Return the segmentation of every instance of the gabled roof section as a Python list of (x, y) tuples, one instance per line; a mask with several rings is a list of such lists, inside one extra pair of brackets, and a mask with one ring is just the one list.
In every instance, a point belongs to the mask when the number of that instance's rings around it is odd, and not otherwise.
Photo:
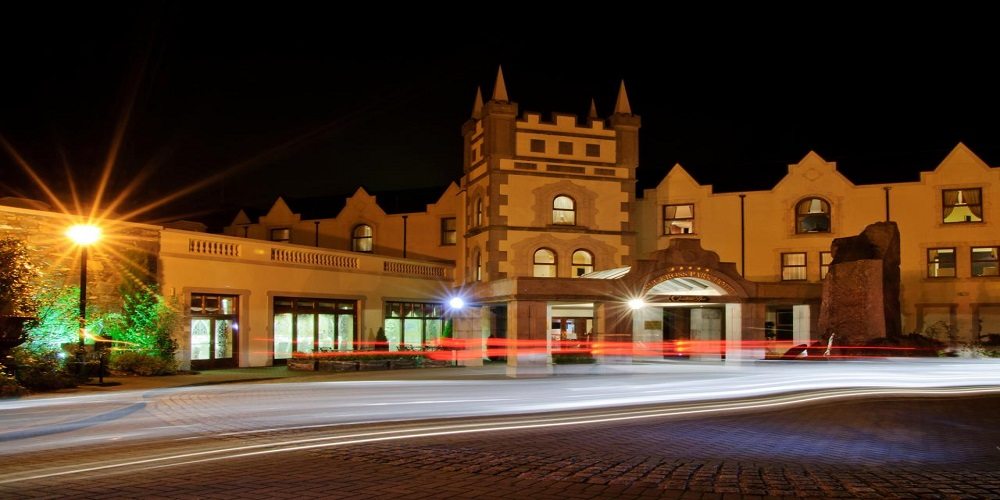
[(832, 182), (841, 183), (854, 187), (854, 183), (838, 171), (836, 163), (827, 161), (814, 151), (810, 150), (798, 163), (788, 165), (788, 173), (772, 189), (777, 190), (794, 179), (799, 182), (821, 186), (827, 185)]
[(701, 185), (680, 163), (676, 163), (669, 171), (656, 187), (656, 190), (666, 189), (669, 186), (686, 186), (707, 189), (711, 192), (713, 186), (709, 185)]
[(933, 171), (939, 172), (962, 166), (971, 167), (978, 167), (986, 171), (990, 171), (993, 169), (963, 143), (959, 142), (940, 163)]
[(279, 196), (268, 212), (265, 216), (270, 219), (294, 219), (296, 215), (291, 209), (282, 197)]

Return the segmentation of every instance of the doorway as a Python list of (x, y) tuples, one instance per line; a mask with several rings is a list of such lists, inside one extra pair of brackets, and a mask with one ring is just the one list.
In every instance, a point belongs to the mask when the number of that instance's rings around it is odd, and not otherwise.
[(191, 323), (191, 335), (190, 352), (192, 369), (206, 369), (233, 368), (238, 366), (239, 341), (238, 330), (238, 297), (230, 295), (200, 294), (192, 294), (190, 307)]

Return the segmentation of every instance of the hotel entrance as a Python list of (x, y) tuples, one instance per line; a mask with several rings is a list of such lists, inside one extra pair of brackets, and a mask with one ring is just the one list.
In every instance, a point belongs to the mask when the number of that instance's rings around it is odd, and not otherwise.
[(725, 338), (725, 308), (721, 305), (716, 306), (675, 306), (662, 308), (662, 320), (663, 330), (662, 334), (663, 346), (662, 350), (664, 359), (679, 358), (688, 358), (692, 355), (724, 355), (723, 342)]

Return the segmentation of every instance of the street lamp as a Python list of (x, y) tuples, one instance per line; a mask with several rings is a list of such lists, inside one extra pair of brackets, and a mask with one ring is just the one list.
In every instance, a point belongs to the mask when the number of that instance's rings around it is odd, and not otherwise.
[(79, 337), (76, 355), (78, 366), (78, 375), (82, 378), (84, 374), (85, 350), (86, 313), (87, 267), (88, 247), (99, 240), (101, 236), (101, 228), (88, 224), (79, 224), (71, 227), (66, 231), (66, 236), (80, 247), (81, 251), (80, 278), (79, 315)]

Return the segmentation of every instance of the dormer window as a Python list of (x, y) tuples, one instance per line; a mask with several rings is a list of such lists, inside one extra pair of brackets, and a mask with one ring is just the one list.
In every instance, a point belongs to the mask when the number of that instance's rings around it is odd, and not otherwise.
[(352, 232), (352, 250), (356, 252), (364, 252), (371, 253), (373, 250), (373, 231), (370, 225), (363, 224), (355, 226)]
[(802, 199), (796, 206), (796, 234), (813, 233), (827, 233), (831, 232), (830, 214), (830, 204), (826, 201), (817, 197)]

